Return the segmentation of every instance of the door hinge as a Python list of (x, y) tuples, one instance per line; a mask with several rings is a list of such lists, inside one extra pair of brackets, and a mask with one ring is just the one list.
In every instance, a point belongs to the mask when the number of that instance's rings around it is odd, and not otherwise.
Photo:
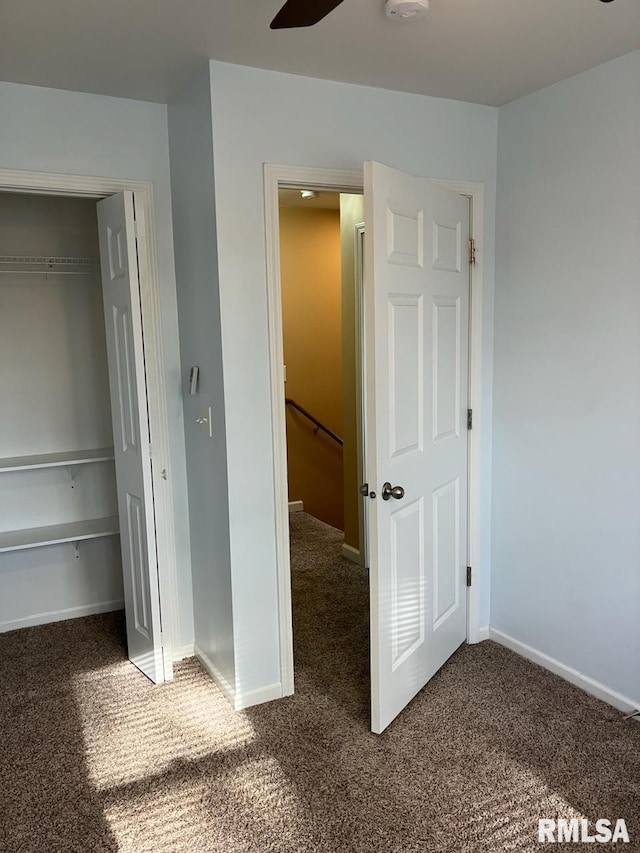
[(467, 566), (466, 573), (466, 586), (469, 587), (472, 585), (472, 568), (471, 566)]
[(470, 264), (476, 264), (476, 250), (475, 241), (473, 238), (469, 238), (468, 245), (468, 256)]
[(468, 409), (467, 412), (467, 428), (468, 430), (472, 430), (473, 426), (473, 413), (472, 409)]

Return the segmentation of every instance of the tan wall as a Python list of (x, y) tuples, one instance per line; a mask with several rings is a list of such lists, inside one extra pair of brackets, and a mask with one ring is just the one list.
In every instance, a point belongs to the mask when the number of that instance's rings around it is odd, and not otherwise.
[(360, 552), (363, 535), (359, 489), (361, 473), (358, 464), (359, 417), (358, 413), (359, 381), (359, 363), (356, 338), (357, 315), (355, 245), (355, 225), (364, 221), (363, 195), (340, 194), (341, 255), (343, 348), (343, 388), (344, 460), (344, 519), (345, 543)]
[[(287, 373), (285, 392), (340, 436), (343, 432), (342, 310), (341, 304), (340, 241), (340, 215), (338, 210), (310, 209), (295, 207), (280, 207), (280, 227), (284, 354)], [(287, 432), (289, 500), (303, 500), (306, 511), (339, 529), (344, 529), (342, 448), (326, 435), (313, 433), (313, 425), (289, 407), (287, 414)]]

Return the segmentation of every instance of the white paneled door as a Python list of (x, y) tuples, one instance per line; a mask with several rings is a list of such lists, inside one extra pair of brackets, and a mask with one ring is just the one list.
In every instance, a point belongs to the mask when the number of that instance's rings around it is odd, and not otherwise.
[(366, 277), (367, 477), (370, 524), (371, 648), (372, 731), (381, 733), (466, 639), (468, 318), (469, 296), (469, 204), (467, 198), (371, 161), (365, 165)]
[(132, 192), (121, 192), (97, 203), (101, 266), (113, 428), (126, 616), (128, 655), (130, 660), (155, 683), (164, 681), (157, 558), (146, 384), (133, 197)]

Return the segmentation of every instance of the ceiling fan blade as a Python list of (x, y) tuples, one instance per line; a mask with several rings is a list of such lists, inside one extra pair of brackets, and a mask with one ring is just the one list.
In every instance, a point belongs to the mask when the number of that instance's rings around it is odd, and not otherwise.
[(288, 0), (270, 24), (270, 29), (296, 28), (312, 26), (321, 20), (340, 4), (344, 0)]

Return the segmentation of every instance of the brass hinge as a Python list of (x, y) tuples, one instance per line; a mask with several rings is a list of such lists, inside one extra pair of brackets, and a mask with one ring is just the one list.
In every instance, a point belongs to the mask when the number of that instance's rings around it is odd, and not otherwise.
[(471, 566), (467, 566), (466, 573), (466, 587), (470, 587), (472, 583), (472, 568)]
[(469, 238), (468, 245), (469, 264), (476, 264), (476, 249), (475, 242), (474, 238)]
[(467, 429), (470, 430), (473, 428), (473, 413), (472, 409), (468, 409), (467, 412)]

